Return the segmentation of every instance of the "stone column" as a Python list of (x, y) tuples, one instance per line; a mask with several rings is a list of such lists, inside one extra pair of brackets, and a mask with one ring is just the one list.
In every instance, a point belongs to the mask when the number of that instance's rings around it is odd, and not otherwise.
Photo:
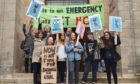
[(132, 2), (132, 11), (133, 15), (132, 13), (133, 19), (133, 24), (134, 30), (134, 34), (135, 38), (134, 36), (135, 40), (135, 44), (134, 42), (135, 50), (136, 50), (135, 53), (136, 57), (135, 55), (135, 63), (134, 61), (135, 65), (134, 66), (136, 73), (140, 73), (140, 8), (139, 10), (140, 6), (139, 3), (140, 5), (140, 0), (132, 0), (133, 4)]
[(14, 71), (14, 54), (15, 48), (14, 50), (15, 44), (15, 22), (16, 4), (16, 0), (0, 0), (0, 75), (3, 75), (11, 73)]
[[(17, 0), (16, 3), (16, 22), (15, 27), (16, 25), (15, 32), (15, 45), (16, 43), (15, 48), (15, 52), (16, 50), (14, 59), (15, 65), (15, 72), (19, 72), (17, 73), (21, 72), (20, 73), (24, 71), (24, 59), (23, 52), (20, 48), (20, 43), (21, 45), (22, 39), (23, 41), (25, 37), (24, 36), (22, 29), (23, 23), (26, 21), (27, 24), (28, 22), (30, 18), (31, 17), (26, 16), (26, 12), (28, 8), (31, 1), (32, 0)], [(28, 33), (28, 28), (27, 31)]]
[(134, 2), (131, 2), (135, 0), (118, 0), (118, 16), (122, 17), (123, 25), (123, 29), (121, 35), (121, 43), (122, 41), (121, 47), (121, 51), (122, 61), (121, 59), (122, 65), (122, 76), (128, 76), (126, 75), (131, 74), (133, 75), (135, 72), (135, 68), (134, 70), (135, 66), (136, 50), (135, 42), (136, 42), (135, 36), (135, 32), (134, 29), (135, 29), (134, 25), (133, 6), (132, 7), (133, 3)]
[(27, 9), (31, 0), (0, 0), (0, 75), (6, 75), (12, 73), (10, 74), (17, 72), (21, 72), (24, 60), (22, 54), (22, 50), (20, 48), (20, 44), (24, 37), (22, 30), (22, 25), (26, 17), (27, 17), (26, 14)]

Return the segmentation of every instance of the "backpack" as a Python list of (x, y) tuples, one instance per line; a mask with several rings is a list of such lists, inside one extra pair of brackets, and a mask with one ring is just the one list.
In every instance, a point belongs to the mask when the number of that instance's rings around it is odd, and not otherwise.
[(33, 51), (34, 46), (33, 42), (33, 38), (29, 35), (26, 35), (25, 40), (24, 48), (24, 52), (27, 54), (31, 54)]

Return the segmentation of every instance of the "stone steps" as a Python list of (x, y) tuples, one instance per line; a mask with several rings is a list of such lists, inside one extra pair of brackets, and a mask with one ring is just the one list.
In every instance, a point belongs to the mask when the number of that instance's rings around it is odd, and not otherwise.
[[(0, 76), (0, 84), (33, 84), (33, 76), (32, 75), (34, 74), (28, 73), (30, 74), (20, 73), (16, 73), (12, 75), (2, 76)], [(140, 78), (139, 77), (133, 76), (127, 75), (129, 76), (121, 77), (119, 74), (118, 81), (119, 79), (119, 84), (140, 84), (140, 80), (139, 82)], [(97, 77), (98, 75), (98, 83), (96, 84), (107, 84), (106, 75), (105, 73), (98, 73)], [(89, 78), (87, 79), (89, 79), (87, 84), (90, 84), (91, 80), (91, 74), (89, 74)], [(80, 81), (83, 75), (83, 73), (80, 73)]]

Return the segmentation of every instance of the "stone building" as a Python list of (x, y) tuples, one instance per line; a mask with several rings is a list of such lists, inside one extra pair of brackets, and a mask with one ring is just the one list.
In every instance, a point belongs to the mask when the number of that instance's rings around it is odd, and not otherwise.
[[(105, 27), (108, 28), (109, 20), (109, 16), (118, 16), (122, 17), (123, 25), (123, 29), (120, 35), (122, 43), (120, 47), (118, 47), (118, 51), (119, 51), (122, 57), (122, 59), (118, 64), (118, 74), (119, 72), (121, 79), (129, 77), (134, 78), (135, 78), (134, 82), (140, 82), (140, 81), (138, 81), (140, 70), (140, 37), (139, 32), (140, 34), (140, 27), (139, 29), (140, 23), (140, 17), (139, 19), (140, 12), (140, 8), (139, 10), (140, 4), (140, 0), (45, 0), (48, 5), (65, 5), (78, 4), (95, 3), (99, 3), (100, 1), (104, 1), (105, 7)], [(22, 26), (23, 22), (27, 17), (25, 14), (28, 6), (31, 0), (0, 0), (0, 84), (16, 84), (15, 79), (14, 82), (10, 83), (3, 81), (9, 78), (13, 78), (17, 76), (16, 73), (20, 73), (22, 72), (23, 60), (22, 51), (19, 46), (20, 46), (21, 41), (25, 38), (22, 32)], [(21, 74), (24, 75), (26, 78), (26, 74)], [(21, 83), (16, 83), (19, 84)]]

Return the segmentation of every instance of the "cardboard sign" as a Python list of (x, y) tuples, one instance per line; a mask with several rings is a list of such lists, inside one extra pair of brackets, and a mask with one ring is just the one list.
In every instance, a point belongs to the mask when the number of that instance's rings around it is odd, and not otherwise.
[(100, 14), (95, 14), (97, 15), (89, 16), (89, 24), (91, 32), (93, 32), (97, 30), (102, 30), (102, 24)]
[(52, 18), (51, 21), (51, 32), (54, 34), (58, 33), (62, 33), (63, 31), (63, 25), (62, 18), (60, 17), (54, 17), (56, 18)]
[(122, 32), (122, 19), (123, 18), (119, 17), (110, 16), (110, 21), (109, 19), (110, 23), (110, 26), (109, 24), (110, 28), (109, 27), (110, 31)]
[(31, 1), (31, 2), (28, 8), (26, 15), (35, 19), (39, 18), (41, 12), (43, 8), (43, 3), (39, 1), (35, 0), (36, 1)]
[(82, 38), (83, 38), (85, 30), (85, 28), (84, 24), (80, 21), (79, 21), (77, 26), (76, 29), (76, 33)]
[(46, 84), (51, 83), (56, 84), (57, 82), (57, 61), (56, 50), (56, 46), (44, 46), (42, 49), (42, 53), (41, 68), (41, 83), (43, 84), (46, 83), (44, 84), (48, 83)]

